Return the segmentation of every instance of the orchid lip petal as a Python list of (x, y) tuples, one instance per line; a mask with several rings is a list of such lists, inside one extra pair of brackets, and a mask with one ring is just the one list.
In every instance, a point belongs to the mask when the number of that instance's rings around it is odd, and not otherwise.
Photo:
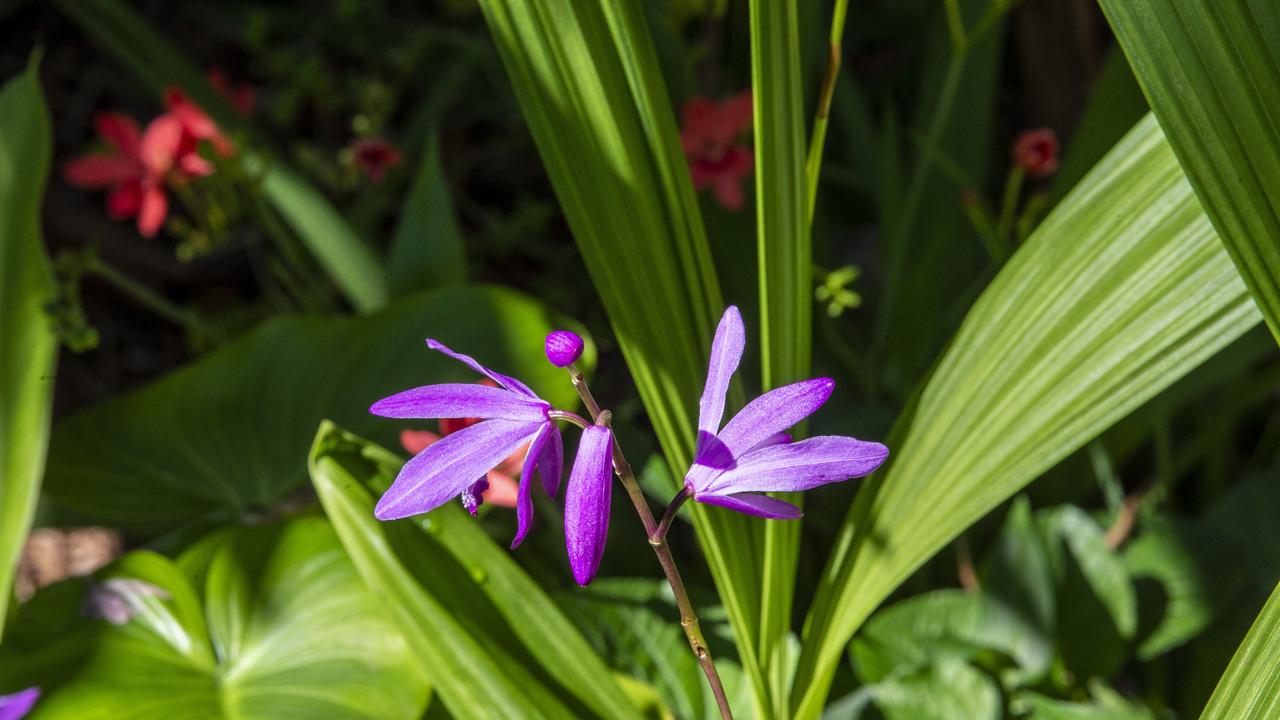
[(381, 520), (391, 520), (429, 512), (459, 495), (480, 477), (503, 460), (539, 431), (546, 424), (493, 418), (441, 438), (406, 463), (391, 486), (376, 505), (375, 516)]
[(558, 494), (563, 467), (563, 441), (559, 429), (553, 424), (550, 438), (538, 460), (538, 472), (541, 477), (544, 490), (549, 497), (553, 498)]
[(739, 512), (769, 519), (797, 519), (803, 516), (802, 511), (796, 506), (782, 500), (758, 493), (745, 492), (730, 494), (699, 494), (695, 498), (698, 502), (722, 507)]
[(736, 306), (729, 306), (724, 313), (716, 331), (711, 350), (705, 386), (699, 404), (699, 419), (698, 428), (700, 433), (716, 434), (722, 420), (726, 396), (731, 379), (739, 364), (745, 347), (745, 331), (740, 312)]
[(507, 389), (532, 398), (537, 398), (536, 394), (526, 385), (520, 381), (487, 368), (470, 356), (454, 351), (438, 341), (429, 338), (425, 342), (430, 349), (437, 351), (463, 363)]
[(611, 481), (612, 461), (612, 434), (608, 427), (590, 426), (583, 431), (566, 492), (564, 520), (566, 547), (575, 582), (583, 586), (588, 585), (597, 574), (603, 554), (607, 536), (612, 485)]
[(514, 549), (521, 544), (531, 526), (533, 514), (532, 493), (533, 477), (539, 458), (552, 434), (558, 432), (553, 423), (548, 421), (541, 425), (534, 436), (526, 453), (521, 472), (517, 496), (517, 532), (510, 547)]
[(471, 418), (488, 419), (495, 418), (536, 422), (545, 420), (549, 404), (506, 389), (476, 384), (439, 384), (420, 387), (394, 394), (373, 404), (369, 410), (372, 414), (392, 418)]
[(888, 449), (880, 443), (868, 442), (842, 436), (819, 436), (789, 444), (777, 444), (754, 450), (738, 458), (737, 466), (720, 474), (700, 489), (699, 493), (729, 494), (745, 492), (779, 491), (794, 492), (869, 474), (879, 467), (888, 456)]

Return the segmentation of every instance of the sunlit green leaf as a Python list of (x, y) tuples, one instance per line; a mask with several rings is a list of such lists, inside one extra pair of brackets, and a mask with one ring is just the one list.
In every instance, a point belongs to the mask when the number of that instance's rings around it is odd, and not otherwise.
[(48, 443), (52, 396), (58, 343), (43, 307), (54, 299), (55, 290), (40, 231), (40, 210), (51, 154), (49, 121), (35, 65), (0, 87), (0, 338), (0, 464), (0, 635), (3, 631), (13, 575), (35, 508)]
[(1260, 318), (1153, 118), (1140, 123), (1063, 202), (1010, 261), (975, 304), (921, 396), (917, 414), (888, 471), (866, 483), (836, 543), (808, 621), (795, 693), (798, 718), (816, 717), (845, 644), (869, 613), (909, 574), (966, 526), (1256, 324)]
[(1101, 0), (1101, 4), (1185, 172), (1275, 336), (1280, 341), (1280, 194), (1280, 130), (1275, 109), (1280, 106), (1280, 15), (1270, 0)]
[(1275, 672), (1275, 658), (1280, 656), (1280, 586), (1276, 587), (1233, 657), (1201, 716), (1203, 720), (1263, 720), (1280, 716), (1280, 673)]
[[(102, 403), (59, 423), (54, 432), (46, 480), (47, 492), (62, 507), (102, 522), (150, 533), (171, 530), (193, 521), (245, 521), (263, 515), (306, 481), (305, 457), (317, 423), (331, 417), (390, 441), (406, 423), (374, 418), (366, 409), (379, 398), (410, 387), (444, 381), (475, 382), (480, 377), (460, 363), (426, 349), (424, 339), (431, 336), (506, 373), (518, 375), (551, 402), (565, 406), (576, 398), (568, 381), (544, 359), (543, 340), (547, 332), (563, 325), (539, 304), (517, 293), (490, 287), (455, 287), (405, 298), (368, 317), (279, 317), (222, 349), (139, 390)], [(434, 429), (426, 420), (420, 427)]]
[[(358, 576), (328, 522), (312, 516), (283, 525), (217, 533), (174, 562), (144, 550), (124, 557), (89, 585), (77, 579), (44, 591), (20, 611), (22, 626), (0, 650), (0, 688), (39, 685), (46, 691), (33, 718), (170, 720), (190, 717), (267, 718), (418, 719), (426, 705), (427, 685), (411, 664), (408, 646)], [(113, 602), (116, 623), (105, 618), (85, 616), (85, 608), (104, 608)]]
[[(518, 0), (482, 0), (480, 4), (555, 192), (605, 308), (641, 399), (675, 478), (686, 473), (695, 439), (694, 409), (702, 388), (713, 327), (723, 308), (702, 221), (644, 15), (637, 0), (600, 3), (589, 0), (549, 0), (532, 4)], [(692, 512), (700, 543), (735, 631), (739, 653), (748, 674), (760, 678), (756, 649), (760, 611), (761, 573), (756, 559), (758, 540), (749, 521), (730, 512), (696, 507)], [(600, 398), (607, 406), (616, 399)]]
[(317, 435), (310, 462), (313, 485), (359, 572), (400, 625), (420, 665), (455, 718), (572, 718), (586, 713), (609, 718), (638, 717), (638, 711), (625, 703), (602, 662), (547, 596), (458, 504), (448, 504), (420, 519), (386, 523), (374, 519), (372, 485), (378, 493), (388, 486), (402, 462), (395, 456), (325, 422)]
[(1016, 712), (1025, 713), (1027, 720), (1154, 720), (1155, 714), (1143, 706), (1125, 698), (1114, 690), (1098, 681), (1090, 684), (1090, 691), (1094, 699), (1090, 702), (1067, 701), (1056, 699), (1030, 691), (1019, 693), (1011, 703)]
[(951, 720), (955, 718), (970, 720), (999, 720), (1002, 715), (1002, 697), (993, 679), (961, 660), (945, 660), (913, 673), (888, 679), (869, 688), (872, 700), (888, 720)]

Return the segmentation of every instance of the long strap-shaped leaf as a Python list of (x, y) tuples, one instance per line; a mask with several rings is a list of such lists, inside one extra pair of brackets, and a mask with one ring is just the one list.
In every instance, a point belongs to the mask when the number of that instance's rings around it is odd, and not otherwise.
[[(805, 171), (805, 122), (801, 78), (797, 4), (789, 0), (753, 0), (750, 5), (754, 114), (758, 248), (763, 386), (768, 389), (807, 378), (810, 366), (812, 257)], [(801, 522), (764, 522), (759, 653), (768, 681), (766, 716), (786, 717), (790, 667), (784, 654), (790, 628)], [(799, 502), (798, 494), (787, 499)]]
[(51, 155), (49, 117), (34, 65), (0, 89), (0, 339), (0, 455), (0, 634), (3, 628), (15, 567), (33, 515), (45, 461), (58, 342), (43, 307), (54, 298), (54, 284), (40, 234), (40, 209)]
[(1180, 163), (1277, 340), (1280, 341), (1280, 7), (1272, 0), (1100, 0), (1102, 6)]
[(887, 474), (866, 484), (843, 526), (808, 620), (793, 698), (798, 718), (817, 718), (846, 643), (868, 615), (905, 578), (957, 534), (1057, 462), (1255, 325), (1260, 316), (1154, 120), (1149, 116), (1132, 130), (1058, 207), (992, 283), (973, 307), (921, 396), (916, 417)]
[[(683, 477), (691, 457), (695, 431), (693, 408), (702, 386), (713, 323), (723, 309), (703, 226), (643, 13), (636, 0), (481, 0), (481, 5), (558, 198), (602, 300), (641, 397), (675, 477)], [(694, 508), (694, 523), (731, 622), (742, 661), (758, 688), (761, 678), (755, 649), (760, 604), (756, 544), (749, 522), (733, 514)]]
[(1201, 716), (1201, 720), (1268, 720), (1280, 716), (1280, 672), (1277, 672), (1276, 658), (1280, 656), (1280, 586), (1276, 587), (1233, 657)]
[[(287, 221), (356, 309), (362, 312), (372, 311), (384, 304), (388, 297), (384, 271), (378, 258), (330, 203), (312, 186), (274, 160), (267, 160), (262, 189), (266, 197)], [(118, 0), (55, 0), (58, 7), (87, 34), (151, 89), (159, 91), (168, 86), (180, 87), (223, 123), (234, 124), (237, 116), (226, 99), (217, 93), (194, 64), (166, 37), (133, 9)]]

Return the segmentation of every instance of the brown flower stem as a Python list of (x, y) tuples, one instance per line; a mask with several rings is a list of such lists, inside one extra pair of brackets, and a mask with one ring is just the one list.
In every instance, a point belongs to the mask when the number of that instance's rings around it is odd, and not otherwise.
[[(722, 719), (732, 720), (732, 713), (719, 676), (692, 604), (666, 540), (666, 531), (683, 501), (680, 493), (669, 507), (661, 525), (656, 521), (614, 433), (613, 440), (613, 461), (614, 469), (635, 507), (676, 601), (683, 628), (691, 648), (710, 685)], [(567, 368), (573, 384), (593, 421), (602, 420), (607, 424), (610, 419), (609, 411), (603, 411), (593, 396), (580, 370), (573, 364)]]

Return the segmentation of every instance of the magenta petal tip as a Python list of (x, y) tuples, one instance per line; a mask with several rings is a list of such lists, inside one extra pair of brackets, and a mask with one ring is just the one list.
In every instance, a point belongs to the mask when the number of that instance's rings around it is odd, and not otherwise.
[(583, 353), (585, 344), (582, 338), (575, 333), (565, 330), (557, 330), (547, 335), (545, 345), (545, 352), (548, 359), (552, 364), (558, 367), (567, 367), (576, 361)]

